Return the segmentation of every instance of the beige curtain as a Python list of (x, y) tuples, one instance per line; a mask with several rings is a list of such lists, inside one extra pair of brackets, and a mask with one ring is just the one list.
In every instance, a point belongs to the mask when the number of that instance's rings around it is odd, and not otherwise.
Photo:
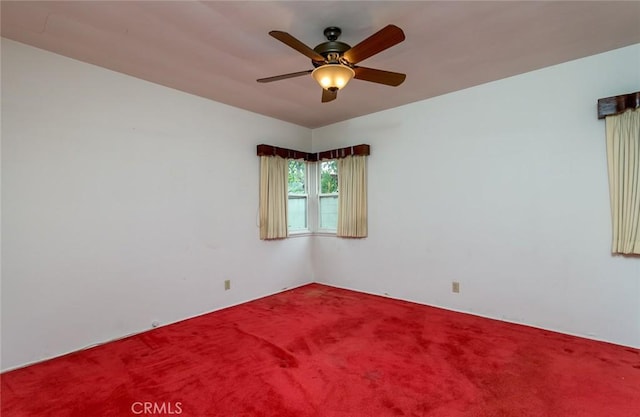
[(265, 240), (287, 238), (287, 204), (288, 182), (288, 164), (286, 159), (276, 156), (260, 156), (260, 239)]
[(612, 243), (612, 252), (624, 254), (640, 254), (640, 109), (606, 117), (606, 130), (608, 165), (613, 230)]
[(339, 192), (338, 203), (337, 236), (355, 238), (363, 238), (367, 236), (367, 191), (366, 160), (366, 156), (348, 156), (337, 161), (338, 171), (338, 188)]

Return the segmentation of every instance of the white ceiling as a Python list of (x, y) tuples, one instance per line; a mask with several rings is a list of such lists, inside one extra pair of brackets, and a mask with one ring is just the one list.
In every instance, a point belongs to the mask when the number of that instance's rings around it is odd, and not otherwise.
[[(586, 2), (378, 1), (371, 2), (353, 1), (180, 1), (166, 2), (144, 1), (1, 1), (1, 35), (7, 38), (220, 102), (311, 128), (317, 127), (440, 95), (472, 86), (640, 42), (640, 2)], [(309, 59), (269, 36), (269, 30), (286, 31), (312, 48), (325, 40), (322, 32), (326, 26), (339, 26), (343, 32), (340, 40), (353, 46), (389, 23), (404, 29), (406, 41), (362, 62), (364, 66), (405, 73), (408, 79), (399, 87), (390, 87), (354, 79), (333, 102), (320, 103), (321, 89), (309, 75), (266, 84), (258, 84), (255, 79), (313, 68)]]

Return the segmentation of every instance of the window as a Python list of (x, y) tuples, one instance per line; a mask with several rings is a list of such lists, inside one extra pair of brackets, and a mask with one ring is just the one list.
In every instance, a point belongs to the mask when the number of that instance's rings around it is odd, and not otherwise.
[(308, 197), (307, 174), (307, 163), (303, 160), (288, 160), (288, 217), (288, 230), (293, 232), (298, 231), (304, 231), (308, 229), (307, 201)]
[[(302, 160), (288, 160), (288, 230), (292, 233), (310, 231), (336, 232), (337, 227), (338, 203), (338, 169), (336, 160), (327, 160), (310, 164)], [(311, 205), (311, 213), (309, 213), (310, 208), (308, 203), (310, 187), (312, 191), (311, 196), (314, 200)], [(307, 177), (310, 171), (313, 178)], [(317, 205), (314, 201), (317, 194)], [(312, 170), (308, 171), (310, 166)]]
[(337, 228), (338, 202), (338, 172), (336, 160), (319, 161), (318, 180), (318, 224), (320, 230), (328, 230), (335, 231)]
[(363, 238), (367, 236), (367, 203), (366, 158), (370, 153), (370, 146), (364, 144), (326, 151), (310, 153), (262, 144), (257, 146), (257, 154), (260, 158), (260, 238), (264, 240), (285, 238), (290, 235), (303, 236), (318, 234), (334, 235), (338, 237)]

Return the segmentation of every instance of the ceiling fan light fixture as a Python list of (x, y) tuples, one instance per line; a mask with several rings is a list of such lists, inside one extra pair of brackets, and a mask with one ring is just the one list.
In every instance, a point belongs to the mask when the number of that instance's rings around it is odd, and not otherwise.
[(331, 91), (336, 91), (341, 89), (356, 75), (352, 68), (341, 64), (326, 64), (314, 69), (311, 76), (319, 83), (322, 88)]

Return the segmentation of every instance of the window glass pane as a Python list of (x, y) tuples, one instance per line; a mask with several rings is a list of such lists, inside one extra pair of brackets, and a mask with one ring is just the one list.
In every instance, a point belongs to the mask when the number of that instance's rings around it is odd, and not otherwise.
[(338, 199), (338, 196), (321, 196), (319, 199), (319, 223), (320, 229), (324, 229), (335, 230), (337, 227)]
[(303, 196), (299, 197), (295, 196), (289, 196), (288, 201), (288, 230), (303, 230), (307, 229), (307, 211), (306, 207), (307, 203), (307, 198)]
[(288, 192), (291, 196), (291, 194), (306, 194), (306, 164), (304, 161), (294, 160), (289, 160), (288, 181)]
[(289, 160), (288, 167), (288, 230), (306, 230), (307, 228), (307, 165), (305, 161), (299, 160)]
[(338, 193), (338, 183), (337, 160), (332, 160), (330, 161), (322, 161), (320, 164), (320, 194)]

